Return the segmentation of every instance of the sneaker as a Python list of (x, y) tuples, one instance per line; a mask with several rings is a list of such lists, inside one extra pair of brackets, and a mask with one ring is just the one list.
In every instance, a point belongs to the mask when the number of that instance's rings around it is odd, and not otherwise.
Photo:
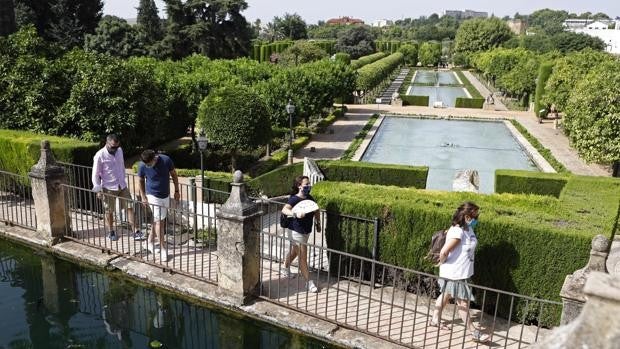
[(146, 242), (144, 245), (144, 246), (147, 250), (149, 252), (154, 253), (155, 250), (154, 245), (152, 242)]
[(161, 262), (167, 262), (168, 260), (168, 255), (166, 250), (161, 250), (161, 255), (160, 253), (161, 258)]
[(289, 278), (293, 277), (292, 272), (291, 274), (290, 268), (287, 268), (285, 267), (281, 269), (280, 274), (282, 277), (283, 278)]
[(145, 240), (146, 238), (145, 234), (139, 230), (136, 230), (133, 235), (133, 239), (139, 241)]
[(318, 292), (318, 289), (312, 280), (309, 280), (307, 283), (307, 289), (309, 292), (316, 293)]
[(488, 334), (485, 334), (480, 331), (481, 330), (476, 329), (471, 333), (472, 341), (477, 342), (483, 343), (488, 341), (490, 337)]
[(118, 236), (116, 235), (115, 231), (110, 231), (108, 235), (108, 238), (112, 241), (116, 241), (118, 240)]

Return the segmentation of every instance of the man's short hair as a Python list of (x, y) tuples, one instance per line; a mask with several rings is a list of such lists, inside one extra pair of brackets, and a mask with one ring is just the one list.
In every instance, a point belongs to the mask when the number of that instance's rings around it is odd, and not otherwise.
[(154, 159), (155, 155), (155, 153), (153, 150), (149, 149), (145, 150), (141, 153), (141, 159), (145, 164), (150, 162)]
[(110, 134), (106, 137), (106, 141), (108, 142), (112, 142), (117, 143), (119, 142), (119, 137), (115, 134)]

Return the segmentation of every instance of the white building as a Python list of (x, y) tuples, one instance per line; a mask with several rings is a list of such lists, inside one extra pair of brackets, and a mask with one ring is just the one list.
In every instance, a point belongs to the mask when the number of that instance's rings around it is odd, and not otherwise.
[(593, 22), (587, 23), (583, 26), (578, 28), (572, 28), (568, 27), (568, 30), (572, 31), (576, 33), (583, 33), (591, 36), (600, 38), (606, 45), (605, 51), (612, 53), (620, 55), (620, 21), (616, 21), (613, 29), (609, 29), (609, 24), (602, 21), (597, 21)]
[(391, 20), (384, 19), (380, 19), (372, 22), (371, 25), (373, 27), (383, 27), (393, 25), (393, 21)]

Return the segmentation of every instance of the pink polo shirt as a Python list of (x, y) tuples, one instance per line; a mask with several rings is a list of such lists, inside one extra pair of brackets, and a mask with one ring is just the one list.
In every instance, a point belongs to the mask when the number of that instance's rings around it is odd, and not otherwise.
[(123, 153), (121, 148), (118, 149), (114, 155), (110, 154), (104, 146), (95, 155), (93, 159), (93, 170), (92, 174), (93, 192), (99, 192), (104, 188), (110, 190), (120, 190), (127, 187)]

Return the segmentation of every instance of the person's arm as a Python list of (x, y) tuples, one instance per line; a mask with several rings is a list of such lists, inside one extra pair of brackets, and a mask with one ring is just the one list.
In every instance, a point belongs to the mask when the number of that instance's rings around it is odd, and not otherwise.
[(292, 210), (292, 206), (288, 203), (284, 205), (281, 212), (286, 215), (290, 217), (294, 217), (294, 214)]
[(174, 199), (177, 201), (179, 201), (180, 197), (180, 190), (179, 185), (178, 176), (175, 169), (173, 167), (170, 171), (170, 174), (172, 178), (174, 186)]
[(139, 178), (139, 190), (142, 202), (145, 204), (148, 204), (148, 201), (146, 196), (145, 187), (145, 177), (141, 176)]
[(440, 263), (443, 263), (447, 258), (450, 252), (460, 243), (460, 239), (455, 238), (451, 238), (446, 240), (446, 242), (442, 248), (439, 255), (440, 259)]
[(100, 174), (101, 168), (99, 152), (94, 156), (93, 161), (92, 178), (91, 178), (93, 186), (92, 192), (99, 192), (102, 190), (101, 183), (101, 178)]

